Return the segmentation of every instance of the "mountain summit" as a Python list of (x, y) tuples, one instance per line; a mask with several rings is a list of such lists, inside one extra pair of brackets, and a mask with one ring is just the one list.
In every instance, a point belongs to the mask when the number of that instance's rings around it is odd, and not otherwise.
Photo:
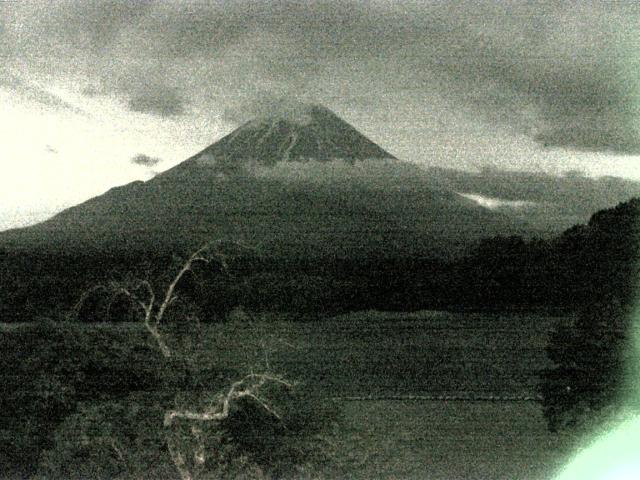
[(213, 164), (224, 167), (231, 168), (247, 161), (252, 161), (264, 165), (272, 165), (280, 162), (316, 160), (325, 161), (339, 159), (349, 161), (376, 159), (395, 159), (395, 157), (374, 143), (327, 108), (317, 105), (298, 104), (275, 109), (244, 124), (231, 133), (185, 162), (197, 162), (203, 164)]

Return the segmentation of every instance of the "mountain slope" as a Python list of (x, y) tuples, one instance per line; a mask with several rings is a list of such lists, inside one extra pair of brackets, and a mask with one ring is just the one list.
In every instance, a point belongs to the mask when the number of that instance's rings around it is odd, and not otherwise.
[(38, 244), (47, 248), (154, 249), (173, 249), (195, 244), (211, 238), (230, 238), (261, 247), (270, 254), (292, 256), (356, 256), (378, 254), (395, 256), (448, 254), (458, 250), (468, 241), (499, 233), (520, 233), (524, 230), (503, 215), (481, 207), (449, 190), (432, 188), (427, 174), (419, 168), (398, 160), (323, 107), (311, 106), (293, 116), (290, 112), (249, 122), (193, 157), (147, 182), (137, 182), (117, 188), (59, 214), (47, 221), (32, 227), (0, 234), (0, 243), (18, 246)]

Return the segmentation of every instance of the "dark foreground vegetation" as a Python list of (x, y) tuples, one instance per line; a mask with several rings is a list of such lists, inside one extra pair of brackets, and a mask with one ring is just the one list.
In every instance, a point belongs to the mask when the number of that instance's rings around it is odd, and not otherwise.
[[(179, 421), (169, 433), (181, 450), (193, 453), (183, 460), (194, 478), (315, 476), (331, 464), (331, 475), (348, 474), (336, 457), (334, 435), (342, 415), (330, 397), (356, 395), (434, 394), (539, 396), (549, 428), (555, 431), (574, 426), (624, 398), (629, 366), (640, 362), (631, 356), (629, 332), (638, 271), (640, 199), (594, 214), (588, 225), (576, 226), (553, 240), (527, 240), (517, 237), (500, 237), (484, 241), (467, 257), (446, 262), (422, 258), (386, 258), (315, 260), (277, 259), (229, 246), (221, 255), (225, 262), (193, 268), (176, 287), (177, 300), (161, 329), (173, 352), (183, 352), (166, 359), (140, 323), (140, 309), (116, 286), (144, 278), (162, 292), (184, 262), (168, 252), (58, 253), (3, 251), (1, 260), (0, 319), (6, 324), (0, 335), (3, 393), (0, 397), (0, 462), (3, 476), (22, 478), (176, 478), (177, 466), (161, 417), (170, 409), (203, 410), (242, 375), (261, 369), (275, 370), (293, 383), (271, 385), (258, 401), (240, 400), (224, 421), (197, 426)], [(502, 356), (493, 357), (477, 347), (457, 315), (429, 317), (429, 323), (342, 317), (347, 326), (329, 322), (307, 321), (349, 311), (374, 309), (403, 311), (425, 309), (475, 311), (477, 325), (490, 324), (484, 341)], [(461, 335), (437, 342), (429, 341), (439, 329), (454, 332), (459, 326)], [(564, 315), (564, 320), (543, 321), (540, 311)], [(268, 311), (289, 319), (285, 324), (265, 320)], [(505, 319), (491, 312), (510, 312)], [(314, 353), (313, 344), (328, 347)], [(549, 361), (540, 355), (546, 347)]]
[(260, 393), (261, 401), (269, 402), (279, 419), (250, 400), (237, 402), (227, 419), (220, 422), (180, 422), (170, 430), (163, 421), (166, 410), (183, 408), (197, 411), (214, 402), (218, 393), (227, 391), (230, 385), (250, 369), (261, 369), (261, 340), (256, 335), (234, 340), (231, 332), (165, 331), (173, 349), (188, 346), (189, 354), (165, 360), (140, 324), (92, 327), (79, 324), (42, 322), (6, 328), (0, 333), (2, 395), (0, 399), (0, 460), (2, 478), (84, 479), (145, 478), (175, 478), (179, 475), (167, 445), (170, 438), (182, 451), (203, 452), (201, 462), (193, 456), (184, 457), (195, 478), (277, 478), (318, 474), (327, 452), (326, 444), (340, 418), (334, 404), (307, 384), (297, 383), (295, 389), (274, 385)]

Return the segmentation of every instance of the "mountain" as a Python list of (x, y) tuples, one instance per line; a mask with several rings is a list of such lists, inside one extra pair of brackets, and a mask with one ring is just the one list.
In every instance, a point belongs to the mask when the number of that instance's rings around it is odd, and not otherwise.
[(236, 239), (260, 247), (265, 253), (290, 257), (328, 256), (332, 257), (442, 255), (455, 254), (469, 242), (484, 236), (524, 232), (526, 228), (498, 212), (492, 212), (446, 188), (435, 187), (425, 170), (397, 159), (324, 107), (312, 105), (283, 110), (252, 120), (184, 162), (146, 182), (136, 182), (112, 189), (107, 193), (64, 211), (39, 225), (0, 233), (0, 245), (27, 248), (35, 246), (65, 251), (90, 248), (113, 250), (149, 249), (156, 250), (188, 248), (210, 238)]
[(294, 108), (289, 108), (249, 121), (219, 141), (199, 153), (196, 157), (202, 161), (213, 159), (221, 165), (233, 168), (237, 163), (251, 159), (261, 164), (272, 165), (281, 161), (302, 161), (307, 160), (328, 161), (338, 159), (355, 161), (376, 158), (395, 158), (363, 135), (328, 109), (317, 105), (305, 105)]

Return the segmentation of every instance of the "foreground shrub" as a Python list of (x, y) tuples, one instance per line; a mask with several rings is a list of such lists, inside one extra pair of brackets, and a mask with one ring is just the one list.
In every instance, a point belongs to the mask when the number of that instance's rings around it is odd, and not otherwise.
[(175, 476), (174, 468), (167, 454), (161, 429), (156, 426), (161, 423), (163, 408), (147, 395), (106, 402), (81, 404), (76, 412), (68, 416), (56, 429), (51, 448), (41, 455), (37, 479), (113, 479), (136, 478), (171, 478)]
[[(3, 476), (27, 476), (34, 472), (41, 451), (51, 448), (54, 440), (53, 433), (64, 419), (75, 412), (79, 403), (86, 402), (115, 401), (126, 398), (134, 392), (160, 394), (172, 398), (176, 391), (189, 388), (183, 365), (178, 362), (170, 363), (162, 361), (156, 348), (146, 344), (147, 337), (140, 327), (134, 329), (92, 328), (78, 325), (45, 321), (0, 331), (0, 379), (2, 386), (0, 399), (0, 462)], [(194, 376), (200, 384), (215, 385), (215, 381), (222, 382), (221, 373), (213, 369), (204, 368)]]
[[(276, 417), (253, 400), (239, 401), (224, 422), (197, 422), (182, 420), (169, 430), (162, 424), (162, 418), (170, 402), (152, 395), (135, 395), (116, 401), (81, 404), (77, 412), (67, 417), (56, 430), (52, 447), (41, 456), (38, 479), (108, 479), (175, 478), (177, 473), (168, 446), (170, 441), (176, 451), (183, 452), (186, 465), (195, 478), (252, 478), (256, 479), (289, 478), (316, 475), (330, 459), (324, 438), (331, 435), (337, 418), (335, 406), (307, 392), (280, 387), (262, 393), (281, 418)], [(179, 401), (192, 407), (205, 403), (205, 398), (188, 397), (186, 392)]]
[(0, 417), (0, 462), (3, 466), (3, 474), (27, 475), (31, 472), (41, 450), (50, 446), (52, 433), (58, 423), (75, 408), (77, 387), (84, 379), (79, 366), (82, 362), (79, 346), (82, 342), (75, 336), (67, 335), (53, 323), (42, 324), (4, 331), (0, 334), (0, 380), (3, 386), (0, 398), (0, 408), (3, 413)]

